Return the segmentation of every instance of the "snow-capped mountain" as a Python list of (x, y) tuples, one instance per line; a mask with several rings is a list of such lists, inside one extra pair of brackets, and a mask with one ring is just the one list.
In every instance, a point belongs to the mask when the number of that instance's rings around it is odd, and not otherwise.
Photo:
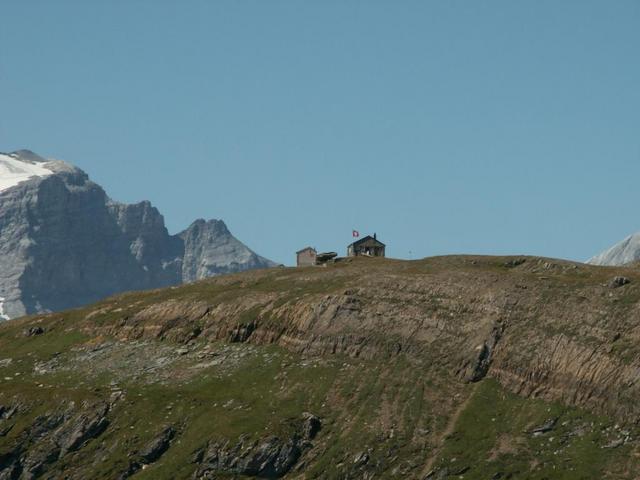
[(27, 150), (0, 155), (0, 320), (46, 311), (55, 311), (85, 304), (122, 291), (158, 288), (215, 275), (257, 268), (273, 267), (274, 263), (256, 254), (233, 236), (222, 220), (197, 220), (186, 230), (175, 235), (168, 234), (162, 215), (147, 201), (131, 205), (115, 202), (79, 168), (62, 161), (45, 159)]
[(627, 237), (607, 250), (595, 256), (587, 261), (587, 263), (595, 265), (617, 266), (635, 262), (640, 260), (640, 233), (636, 233)]
[(0, 192), (17, 185), (22, 182), (34, 177), (45, 177), (54, 173), (51, 169), (47, 167), (48, 162), (44, 159), (28, 151), (20, 151), (9, 154), (0, 154)]

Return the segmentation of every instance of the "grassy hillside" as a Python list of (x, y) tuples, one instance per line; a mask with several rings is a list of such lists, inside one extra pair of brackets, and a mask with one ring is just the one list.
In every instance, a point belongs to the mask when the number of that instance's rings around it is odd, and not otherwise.
[[(640, 271), (635, 268), (605, 268), (530, 257), (479, 257), (463, 256), (407, 262), (378, 259), (346, 261), (324, 268), (274, 269), (227, 276), (163, 290), (125, 294), (78, 310), (11, 321), (0, 325), (0, 480), (24, 478), (116, 479), (235, 478), (382, 479), (387, 478), (443, 479), (634, 479), (640, 468), (638, 413)], [(631, 282), (622, 286), (612, 280), (622, 275)]]

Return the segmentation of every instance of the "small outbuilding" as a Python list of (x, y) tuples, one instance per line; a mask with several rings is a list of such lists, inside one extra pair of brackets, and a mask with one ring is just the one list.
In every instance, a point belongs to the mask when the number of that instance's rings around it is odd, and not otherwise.
[(364, 256), (385, 257), (385, 244), (377, 240), (376, 233), (372, 236), (369, 235), (350, 244), (347, 248), (347, 256), (351, 257), (358, 256)]
[(308, 247), (296, 252), (297, 260), (297, 266), (299, 267), (308, 266), (312, 266), (316, 264), (317, 256), (317, 252), (315, 248), (311, 247)]
[(316, 265), (320, 265), (325, 266), (329, 263), (333, 263), (334, 262), (336, 257), (337, 257), (337, 253), (335, 252), (325, 252), (321, 253), (318, 253), (317, 256), (316, 261)]

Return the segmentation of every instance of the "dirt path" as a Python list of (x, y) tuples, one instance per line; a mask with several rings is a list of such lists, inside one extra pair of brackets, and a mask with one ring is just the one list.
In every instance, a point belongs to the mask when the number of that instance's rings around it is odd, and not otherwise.
[(435, 462), (438, 458), (441, 452), (447, 437), (453, 433), (458, 420), (463, 411), (464, 411), (475, 394), (479, 384), (479, 383), (474, 383), (466, 399), (459, 405), (450, 418), (445, 429), (440, 435), (437, 442), (437, 445), (432, 454), (427, 461), (421, 475), (426, 476), (431, 470)]

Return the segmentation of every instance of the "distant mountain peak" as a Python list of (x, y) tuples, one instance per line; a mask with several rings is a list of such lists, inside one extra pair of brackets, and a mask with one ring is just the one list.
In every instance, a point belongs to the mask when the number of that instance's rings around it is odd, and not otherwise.
[(185, 232), (188, 230), (193, 230), (197, 229), (202, 230), (206, 230), (212, 233), (220, 235), (226, 235), (230, 234), (228, 228), (223, 220), (215, 219), (211, 219), (207, 220), (200, 218), (192, 223)]
[(640, 232), (628, 236), (621, 241), (605, 251), (593, 257), (586, 262), (595, 265), (612, 266), (616, 266), (628, 264), (640, 260)]
[(9, 153), (8, 155), (14, 158), (19, 160), (37, 163), (45, 163), (49, 161), (49, 160), (42, 157), (30, 150), (26, 149), (22, 149)]
[(87, 174), (77, 167), (59, 160), (48, 160), (28, 149), (0, 155), (0, 320), (33, 313), (60, 310), (85, 304), (123, 291), (159, 288), (221, 274), (274, 266), (272, 262), (258, 255), (232, 235), (223, 221), (198, 219), (186, 230), (176, 235), (169, 235), (161, 213), (148, 201), (132, 204), (124, 204), (111, 200), (100, 186), (90, 180)]

